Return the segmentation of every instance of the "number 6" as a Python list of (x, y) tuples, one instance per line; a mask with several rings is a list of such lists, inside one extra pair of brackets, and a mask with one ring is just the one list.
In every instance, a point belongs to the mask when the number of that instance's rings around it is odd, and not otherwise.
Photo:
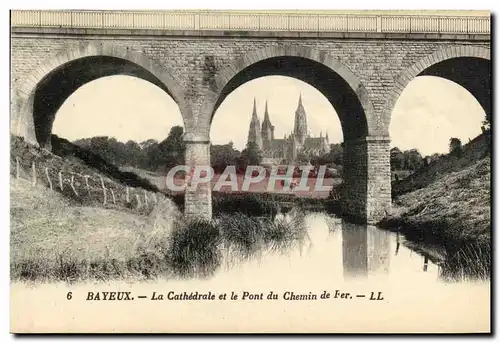
[(67, 300), (71, 300), (72, 298), (72, 292), (68, 292), (67, 295)]

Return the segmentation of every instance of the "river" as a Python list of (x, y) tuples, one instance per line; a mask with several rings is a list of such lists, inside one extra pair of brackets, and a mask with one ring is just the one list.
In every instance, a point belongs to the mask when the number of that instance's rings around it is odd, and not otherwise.
[[(396, 234), (373, 227), (350, 224), (332, 216), (310, 213), (303, 217), (309, 238), (294, 248), (262, 252), (251, 258), (236, 261), (227, 257), (211, 277), (202, 278), (159, 280), (138, 283), (128, 282), (90, 283), (71, 285), (62, 283), (31, 286), (20, 282), (11, 285), (11, 305), (12, 327), (39, 332), (108, 332), (115, 330), (122, 332), (374, 332), (486, 332), (490, 330), (490, 280), (460, 279), (451, 282), (443, 276), (443, 269), (438, 261), (434, 262), (419, 251), (439, 251), (434, 248), (420, 247)], [(129, 291), (136, 300), (119, 302), (88, 301), (89, 292)], [(173, 300), (189, 296), (192, 291), (200, 295), (210, 293), (216, 300)], [(66, 299), (69, 291), (72, 299)]]

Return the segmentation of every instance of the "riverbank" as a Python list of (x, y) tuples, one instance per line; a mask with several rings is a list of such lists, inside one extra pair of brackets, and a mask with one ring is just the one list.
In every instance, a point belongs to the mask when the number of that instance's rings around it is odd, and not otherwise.
[(442, 177), (425, 187), (402, 195), (394, 200), (394, 213), (379, 222), (379, 227), (403, 233), (410, 240), (442, 245), (446, 248), (448, 254), (467, 261), (466, 265), (479, 269), (482, 274), (489, 274), (491, 258), (491, 201), (490, 188), (491, 162), (489, 156), (459, 171), (450, 173)]
[(432, 235), (438, 239), (473, 240), (489, 243), (491, 233), (490, 158), (486, 157), (471, 166), (460, 171), (451, 173), (439, 179), (428, 186), (400, 196), (394, 201), (395, 209), (394, 214), (384, 219), (379, 224), (387, 228), (405, 228), (405, 230), (420, 228), (424, 231), (432, 230)]
[(147, 214), (139, 214), (119, 209), (83, 206), (41, 185), (33, 186), (29, 181), (21, 179), (10, 179), (10, 272), (11, 280), (34, 282), (47, 282), (64, 281), (68, 282), (121, 280), (136, 281), (163, 278), (191, 277), (209, 275), (219, 268), (222, 255), (230, 251), (240, 258), (246, 258), (260, 250), (284, 248), (304, 240), (306, 233), (299, 216), (292, 220), (272, 220), (268, 217), (254, 217), (241, 213), (222, 213), (213, 220), (188, 221), (170, 199), (165, 198), (156, 204), (152, 211)]

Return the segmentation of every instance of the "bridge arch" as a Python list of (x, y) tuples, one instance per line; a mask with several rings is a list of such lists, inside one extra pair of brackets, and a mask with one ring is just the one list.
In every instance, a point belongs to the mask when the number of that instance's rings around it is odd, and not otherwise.
[(209, 90), (205, 92), (203, 104), (196, 122), (198, 134), (209, 137), (210, 125), (215, 113), (219, 106), (230, 93), (241, 85), (258, 77), (273, 75), (279, 75), (292, 77), (308, 83), (324, 94), (339, 115), (345, 139), (356, 138), (377, 134), (375, 111), (368, 92), (358, 77), (342, 62), (323, 51), (299, 45), (288, 44), (271, 46), (252, 51), (239, 58), (217, 73), (211, 81)]
[[(256, 78), (273, 75), (293, 77), (309, 84), (321, 92), (331, 103), (339, 117), (344, 138), (344, 184), (342, 198), (343, 211), (345, 215), (363, 222), (376, 222), (389, 211), (391, 206), (389, 144), (386, 133), (378, 124), (371, 98), (363, 83), (344, 63), (325, 52), (300, 45), (285, 44), (272, 46), (252, 51), (237, 59), (228, 66), (214, 74), (209, 81), (209, 89), (205, 91), (202, 105), (198, 113), (194, 130), (185, 135), (186, 145), (186, 162), (193, 165), (200, 164), (208, 164), (210, 160), (209, 149), (211, 122), (219, 106), (230, 93), (241, 85)], [(203, 215), (211, 216), (211, 189), (205, 188), (194, 191), (186, 190), (185, 205), (186, 214), (194, 216)], [(200, 208), (207, 209), (200, 212)]]
[(172, 97), (179, 107), (186, 128), (192, 124), (192, 114), (191, 109), (184, 97), (184, 90), (168, 71), (143, 53), (127, 48), (120, 47), (110, 42), (104, 41), (96, 41), (80, 45), (77, 49), (69, 49), (47, 59), (30, 72), (27, 77), (16, 82), (13, 91), (13, 107), (11, 121), (11, 132), (16, 135), (24, 137), (28, 142), (50, 149), (50, 137), (56, 113), (65, 100), (77, 89), (85, 84), (101, 77), (115, 75), (125, 75), (134, 76), (150, 82), (162, 89)]
[(444, 78), (454, 82), (465, 88), (476, 98), (483, 108), (487, 116), (491, 116), (491, 64), (490, 59), (491, 53), (489, 48), (469, 45), (463, 45), (459, 46), (451, 46), (437, 51), (421, 59), (405, 70), (395, 79), (394, 85), (388, 96), (384, 111), (387, 115), (386, 127), (389, 127), (393, 109), (399, 97), (407, 85), (415, 78), (419, 76), (434, 76)]

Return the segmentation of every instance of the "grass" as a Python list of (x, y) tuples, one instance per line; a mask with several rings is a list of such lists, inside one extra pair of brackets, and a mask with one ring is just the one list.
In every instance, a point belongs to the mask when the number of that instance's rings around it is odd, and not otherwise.
[[(32, 180), (32, 166), (34, 161), (36, 168), (36, 183), (46, 187), (50, 186), (46, 173), (48, 173), (54, 190), (62, 194), (64, 198), (71, 199), (73, 203), (85, 207), (98, 207), (119, 209), (146, 215), (153, 209), (153, 193), (156, 199), (163, 198), (167, 196), (146, 180), (138, 177), (134, 173), (122, 172), (115, 166), (107, 162), (98, 155), (77, 146), (65, 140), (52, 135), (52, 149), (54, 153), (36, 147), (27, 143), (21, 137), (11, 136), (11, 158), (10, 173), (13, 178), (19, 171), (19, 177), (28, 180)], [(106, 189), (106, 204), (104, 205), (104, 194), (99, 176), (103, 177)], [(18, 171), (16, 167), (16, 157), (20, 162)], [(148, 202), (146, 206), (144, 194), (148, 195)], [(129, 198), (125, 197), (128, 184)], [(71, 174), (74, 178), (71, 186)], [(83, 176), (90, 176), (86, 181)], [(60, 184), (62, 180), (62, 190)]]
[(78, 206), (61, 194), (40, 186), (33, 187), (30, 182), (22, 179), (11, 179), (11, 210), (10, 259), (11, 279), (35, 282), (65, 281), (69, 282), (123, 280), (142, 280), (158, 278), (205, 277), (212, 275), (220, 266), (225, 250), (229, 247), (241, 256), (251, 258), (253, 252), (269, 249), (283, 249), (291, 246), (305, 237), (307, 230), (296, 221), (272, 220), (268, 218), (254, 218), (241, 213), (225, 214), (213, 220), (197, 220), (185, 221), (183, 215), (169, 199), (163, 199), (147, 216), (114, 209)]
[(271, 194), (265, 196), (258, 194), (246, 192), (247, 193), (239, 193), (223, 194), (214, 192), (212, 201), (213, 211), (215, 215), (222, 213), (243, 213), (249, 216), (269, 216), (273, 217), (279, 212), (279, 204), (275, 197)]
[(395, 202), (396, 209), (392, 215), (385, 218), (379, 223), (381, 227), (401, 232), (410, 240), (433, 244), (438, 244), (445, 247), (447, 254), (446, 262), (443, 266), (444, 273), (451, 278), (467, 275), (475, 275), (481, 277), (489, 276), (491, 260), (491, 201), (490, 188), (491, 162), (489, 156), (461, 170), (447, 174), (437, 180), (426, 187), (399, 196)]
[(429, 227), (434, 227), (434, 233), (438, 238), (449, 239), (471, 239), (489, 242), (491, 230), (490, 162), (490, 158), (488, 157), (458, 172), (451, 173), (439, 179), (427, 187), (402, 195), (395, 201), (396, 209), (394, 215), (385, 219), (381, 224), (385, 226), (406, 226), (421, 227), (428, 232)]
[(288, 221), (284, 218), (272, 219), (268, 217), (250, 217), (242, 213), (224, 214), (217, 218), (217, 223), (220, 229), (222, 238), (228, 248), (245, 258), (251, 257), (256, 253), (263, 250), (282, 251), (291, 248), (296, 244), (302, 243), (307, 236), (307, 228), (305, 227), (302, 213), (298, 212)]
[[(246, 192), (234, 192), (230, 193), (218, 192), (212, 192), (212, 210), (214, 215), (218, 215), (232, 213), (243, 213), (249, 216), (267, 216), (274, 217), (277, 213), (284, 212), (286, 213), (294, 207), (303, 211), (316, 212), (340, 213), (340, 199), (303, 197), (297, 197), (292, 194), (258, 193)], [(184, 207), (184, 194), (176, 194), (169, 196), (172, 200), (179, 208), (182, 211)]]
[(421, 168), (405, 178), (392, 182), (392, 195), (394, 199), (404, 194), (420, 189), (428, 187), (437, 180), (451, 173), (458, 172), (471, 166), (483, 159), (490, 156), (491, 150), (491, 135), (490, 131), (486, 131), (478, 136), (470, 142), (469, 142), (462, 147), (462, 152), (458, 157), (450, 154), (441, 157), (426, 167)]
[[(146, 190), (154, 192), (159, 192), (158, 187), (150, 182), (147, 177), (139, 177), (136, 173), (122, 170), (99, 155), (87, 149), (81, 147), (65, 139), (53, 134), (51, 138), (52, 153), (58, 156), (62, 157), (66, 160), (73, 158), (81, 161), (79, 164), (88, 166), (111, 178), (111, 179), (116, 180), (125, 185), (132, 187), (139, 187)], [(20, 139), (18, 136), (12, 139)]]
[(447, 252), (447, 257), (441, 265), (441, 278), (447, 281), (466, 280), (487, 280), (491, 278), (491, 250), (488, 246), (481, 244), (467, 243), (469, 244), (462, 244), (461, 246), (452, 248), (448, 247)]
[(269, 251), (284, 251), (302, 244), (307, 237), (307, 232), (302, 215), (298, 214), (290, 220), (280, 219), (274, 220), (268, 217), (251, 217), (239, 212), (224, 214), (212, 220), (197, 219), (186, 222), (175, 228), (169, 239), (167, 258), (169, 264), (173, 267), (175, 274), (184, 277), (189, 276), (206, 277), (212, 275), (220, 266), (224, 258), (234, 262), (234, 256), (238, 260), (254, 258), (258, 253)]
[(162, 202), (147, 216), (111, 209), (77, 206), (61, 194), (50, 190), (42, 186), (33, 187), (29, 181), (12, 179), (10, 183), (11, 199), (10, 234), (10, 259), (12, 279), (34, 280), (56, 280), (73, 281), (93, 279), (102, 280), (117, 278), (143, 279), (150, 276), (151, 270), (143, 267), (157, 258), (160, 251), (153, 246), (175, 226), (174, 219), (181, 215), (167, 198)]
[(220, 231), (212, 220), (195, 219), (181, 224), (174, 230), (168, 241), (167, 255), (167, 261), (172, 267), (176, 274), (183, 277), (188, 276), (193, 276), (204, 277), (212, 275), (220, 265), (222, 256), (219, 246), (221, 241)]

